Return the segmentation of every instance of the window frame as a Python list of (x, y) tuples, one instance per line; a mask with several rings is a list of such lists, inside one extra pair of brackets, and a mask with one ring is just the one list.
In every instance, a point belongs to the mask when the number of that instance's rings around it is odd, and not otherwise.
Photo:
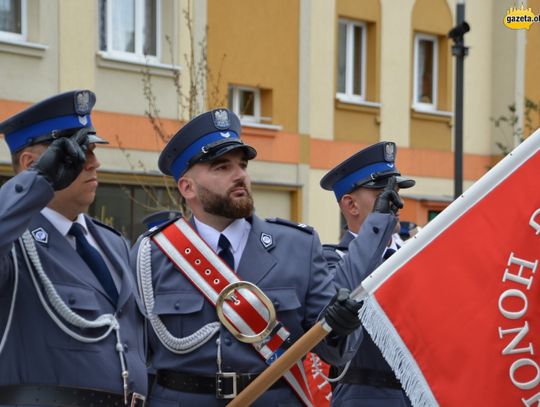
[[(338, 34), (340, 24), (345, 24), (346, 28), (345, 43), (345, 92), (339, 92), (337, 89), (338, 85), (337, 83), (338, 77), (336, 74), (336, 95), (338, 99), (344, 102), (361, 103), (366, 101), (366, 80), (367, 74), (366, 70), (367, 64), (367, 26), (365, 22), (343, 18), (339, 18), (338, 23)], [(353, 93), (354, 75), (354, 30), (355, 26), (361, 28), (362, 37), (361, 40), (361, 62), (360, 67), (361, 71), (360, 78), (361, 93), (357, 94)], [(339, 62), (339, 34), (338, 37), (338, 52), (337, 57)]]
[[(413, 89), (413, 97), (412, 104), (414, 109), (418, 111), (425, 111), (432, 112), (437, 111), (439, 78), (438, 72), (439, 62), (439, 38), (435, 35), (420, 33), (416, 33), (414, 39)], [(425, 40), (433, 42), (433, 63), (432, 68), (433, 72), (432, 79), (432, 97), (433, 103), (427, 103), (419, 101), (418, 87), (419, 79), (419, 47), (420, 41), (427, 41)]]
[[(115, 50), (112, 47), (113, 36), (111, 34), (113, 18), (112, 13), (112, 3), (114, 0), (106, 0), (106, 19), (104, 27), (106, 31), (106, 50), (99, 50), (105, 57), (132, 62), (144, 63), (149, 62), (158, 64), (161, 59), (161, 23), (162, 7), (161, 0), (156, 0), (156, 23), (155, 21), (156, 30), (155, 34), (156, 38), (156, 55), (145, 55), (143, 51), (144, 37), (143, 29), (144, 23), (144, 0), (133, 0), (135, 4), (135, 52), (130, 52)], [(98, 29), (98, 37), (102, 34)], [(100, 42), (98, 38), (98, 44)]]
[(27, 38), (28, 23), (27, 18), (27, 0), (19, 0), (21, 5), (21, 33), (16, 33), (8, 31), (4, 31), (0, 30), (0, 41), (13, 42), (26, 42)]
[[(232, 93), (232, 106), (230, 106), (231, 110), (236, 114), (237, 114), (242, 122), (251, 123), (261, 123), (262, 120), (261, 115), (261, 95), (260, 88), (241, 85), (230, 85), (230, 89)], [(253, 103), (255, 115), (246, 115), (241, 113), (239, 103), (240, 105), (240, 91), (248, 91), (254, 93), (254, 99)]]

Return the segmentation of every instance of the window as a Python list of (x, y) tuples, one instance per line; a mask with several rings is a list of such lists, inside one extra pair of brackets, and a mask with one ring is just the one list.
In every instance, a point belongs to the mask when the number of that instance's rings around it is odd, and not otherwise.
[(166, 208), (172, 208), (177, 209), (178, 205), (169, 194), (176, 194), (176, 190), (168, 190), (164, 187), (147, 187), (126, 185), (110, 184), (100, 184), (96, 193), (96, 197), (89, 210), (89, 214), (103, 222), (112, 226), (122, 233), (127, 239), (134, 243), (137, 237), (145, 231), (145, 227), (141, 222), (144, 217), (152, 212)]
[(338, 98), (353, 101), (365, 101), (366, 54), (366, 28), (365, 24), (348, 20), (340, 19), (338, 31), (338, 59), (337, 88)]
[(233, 85), (229, 87), (229, 108), (240, 117), (242, 121), (249, 122), (260, 123), (264, 118), (261, 117), (261, 98), (260, 89), (252, 87), (237, 86)]
[(99, 33), (99, 42), (100, 50), (104, 51), (113, 56), (128, 59), (133, 59), (143, 61), (148, 57), (158, 59), (159, 41), (159, 30), (160, 0), (100, 0), (99, 5), (100, 22)]
[(428, 210), (428, 222), (432, 220), (442, 212), (441, 210)]
[(26, 9), (26, 0), (0, 0), (0, 39), (7, 40), (24, 41), (26, 36), (26, 23), (25, 19)]
[(437, 110), (438, 64), (438, 42), (436, 36), (420, 34), (415, 35), (414, 52), (414, 71), (413, 94), (413, 107), (419, 110)]

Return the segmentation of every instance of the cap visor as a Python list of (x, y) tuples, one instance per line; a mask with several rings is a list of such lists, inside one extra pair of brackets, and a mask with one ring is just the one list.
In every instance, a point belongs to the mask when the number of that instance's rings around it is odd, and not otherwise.
[(212, 161), (221, 156), (227, 153), (236, 149), (243, 149), (246, 154), (246, 159), (250, 160), (256, 157), (257, 151), (252, 147), (248, 145), (239, 143), (237, 144), (231, 144), (225, 145), (219, 149), (219, 147), (211, 150), (207, 155), (202, 157), (198, 162), (205, 162)]
[(109, 144), (109, 142), (107, 140), (103, 139), (95, 134), (89, 134), (88, 137), (89, 143), (104, 144)]
[[(381, 189), (385, 188), (387, 184), (390, 177), (384, 178), (380, 180), (368, 182), (359, 186), (370, 189)], [(397, 185), (400, 189), (404, 189), (412, 187), (416, 184), (415, 180), (405, 177), (399, 176), (395, 176)]]

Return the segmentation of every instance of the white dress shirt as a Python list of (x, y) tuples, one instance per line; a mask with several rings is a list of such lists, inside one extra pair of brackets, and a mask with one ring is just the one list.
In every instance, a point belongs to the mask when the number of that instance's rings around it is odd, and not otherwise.
[(220, 232), (210, 226), (205, 224), (194, 217), (195, 225), (200, 236), (216, 253), (219, 251), (218, 244), (220, 234), (223, 234), (229, 241), (231, 245), (231, 250), (234, 258), (235, 270), (237, 270), (251, 229), (251, 224), (243, 218), (234, 220), (227, 228)]
[[(68, 219), (64, 216), (51, 208), (46, 207), (41, 210), (41, 214), (59, 231), (61, 235), (65, 237), (71, 246), (76, 250), (76, 241), (74, 236), (68, 234), (71, 227), (74, 222)], [(83, 214), (79, 214), (75, 221), (83, 226), (85, 237), (90, 244), (99, 252), (106, 264), (110, 272), (118, 292), (121, 286), (121, 277), (119, 273), (113, 266), (96, 241), (89, 231), (86, 222), (86, 220)]]

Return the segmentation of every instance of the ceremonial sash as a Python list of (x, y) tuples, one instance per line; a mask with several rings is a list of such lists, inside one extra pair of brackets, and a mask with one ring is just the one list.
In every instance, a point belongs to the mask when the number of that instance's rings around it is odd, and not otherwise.
[[(161, 250), (184, 275), (206, 298), (215, 307), (220, 293), (230, 284), (240, 282), (237, 276), (206, 243), (184, 219), (178, 219), (151, 238)], [(223, 313), (230, 323), (242, 334), (251, 336), (265, 329), (268, 324), (269, 312), (266, 306), (256, 294), (245, 288), (239, 288), (236, 292), (232, 301), (224, 301), (223, 306)], [(286, 349), (282, 346), (290, 335), (289, 331), (277, 320), (271, 332), (264, 340), (252, 344), (255, 349), (269, 365), (281, 355)], [(298, 361), (284, 376), (285, 379), (306, 406), (312, 407), (311, 397), (302, 363)]]

